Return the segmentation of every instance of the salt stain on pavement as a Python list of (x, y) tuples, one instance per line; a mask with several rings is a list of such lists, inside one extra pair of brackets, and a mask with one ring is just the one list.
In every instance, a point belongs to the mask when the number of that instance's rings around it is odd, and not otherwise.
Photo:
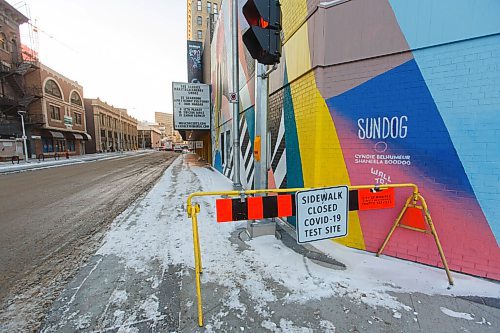
[(467, 320), (474, 320), (474, 315), (468, 313), (458, 312), (451, 310), (445, 307), (440, 307), (440, 310), (445, 314), (451, 317), (455, 318), (459, 318)]

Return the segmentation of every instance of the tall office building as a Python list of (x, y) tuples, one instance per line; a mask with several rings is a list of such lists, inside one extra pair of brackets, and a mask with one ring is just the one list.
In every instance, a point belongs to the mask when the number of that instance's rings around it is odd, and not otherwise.
[(155, 123), (157, 123), (160, 127), (164, 129), (163, 131), (165, 136), (172, 136), (173, 134), (173, 114), (169, 113), (157, 112), (155, 112)]
[(208, 31), (213, 31), (213, 25), (219, 15), (221, 0), (187, 0), (187, 39), (190, 40), (204, 42), (206, 33)]
[(182, 140), (181, 136), (180, 136), (179, 132), (174, 130), (173, 121), (173, 114), (160, 112), (155, 112), (155, 123), (157, 123), (159, 131), (161, 131), (162, 137), (175, 142), (181, 142)]

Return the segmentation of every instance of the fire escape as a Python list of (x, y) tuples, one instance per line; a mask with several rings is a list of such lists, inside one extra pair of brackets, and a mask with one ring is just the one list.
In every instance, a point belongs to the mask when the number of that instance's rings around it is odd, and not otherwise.
[[(24, 77), (28, 73), (38, 68), (35, 61), (23, 61), (17, 64), (14, 62), (11, 64), (1, 61), (0, 64), (0, 79), (1, 83), (0, 100), (0, 135), (14, 135), (19, 132), (19, 128), (20, 118), (16, 111), (23, 110), (28, 110), (29, 105), (42, 97), (42, 88), (34, 86), (30, 87), (26, 86)], [(29, 126), (40, 126), (44, 124), (43, 115), (39, 114), (31, 115), (28, 113), (25, 120), (25, 124)]]

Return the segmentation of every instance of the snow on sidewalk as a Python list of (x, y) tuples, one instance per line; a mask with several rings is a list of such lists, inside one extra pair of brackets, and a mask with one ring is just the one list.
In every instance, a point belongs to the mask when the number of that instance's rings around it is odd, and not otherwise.
[[(446, 276), (443, 270), (388, 257), (377, 258), (373, 254), (344, 247), (328, 240), (312, 244), (323, 252), (347, 265), (346, 271), (336, 271), (317, 265), (286, 247), (278, 240), (271, 236), (261, 237), (247, 242), (251, 249), (240, 251), (229, 240), (231, 233), (243, 225), (239, 223), (215, 224), (214, 198), (205, 197), (194, 200), (202, 205), (199, 217), (200, 239), (204, 271), (203, 283), (213, 282), (234, 290), (234, 297), (227, 302), (231, 307), (244, 313), (245, 306), (238, 296), (240, 287), (255, 300), (257, 312), (265, 315), (266, 303), (278, 300), (271, 288), (262, 281), (268, 279), (290, 290), (287, 302), (301, 302), (333, 296), (345, 296), (359, 302), (396, 310), (410, 310), (409, 306), (400, 302), (388, 292), (418, 292), (426, 294), (483, 296), (500, 298), (499, 284), (453, 272), (456, 285), (449, 290)], [(148, 209), (142, 213), (135, 225), (121, 225), (119, 220), (134, 212), (128, 211), (124, 212), (106, 239), (105, 244), (98, 252), (103, 255), (115, 255), (123, 259), (127, 266), (141, 272), (147, 271), (147, 263), (155, 259), (162, 259), (164, 266), (181, 264), (194, 269), (191, 222), (186, 215), (185, 202), (188, 194), (197, 191), (217, 191), (232, 190), (232, 184), (227, 178), (207, 167), (188, 166), (183, 155), (172, 165), (144, 200)], [(180, 170), (173, 178), (175, 169)]]

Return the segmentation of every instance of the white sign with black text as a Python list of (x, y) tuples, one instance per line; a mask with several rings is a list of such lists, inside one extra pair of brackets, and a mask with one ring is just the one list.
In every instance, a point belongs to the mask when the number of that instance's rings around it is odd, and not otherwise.
[(196, 149), (202, 149), (203, 147), (203, 141), (196, 141)]
[(210, 114), (211, 110), (210, 91), (210, 86), (206, 84), (183, 83), (173, 82), (172, 87), (173, 96), (174, 126), (174, 130), (209, 130), (211, 121)]
[(297, 243), (305, 243), (325, 239), (343, 237), (347, 236), (348, 230), (348, 203), (349, 191), (347, 186), (332, 187), (301, 191), (296, 193), (296, 221)]

